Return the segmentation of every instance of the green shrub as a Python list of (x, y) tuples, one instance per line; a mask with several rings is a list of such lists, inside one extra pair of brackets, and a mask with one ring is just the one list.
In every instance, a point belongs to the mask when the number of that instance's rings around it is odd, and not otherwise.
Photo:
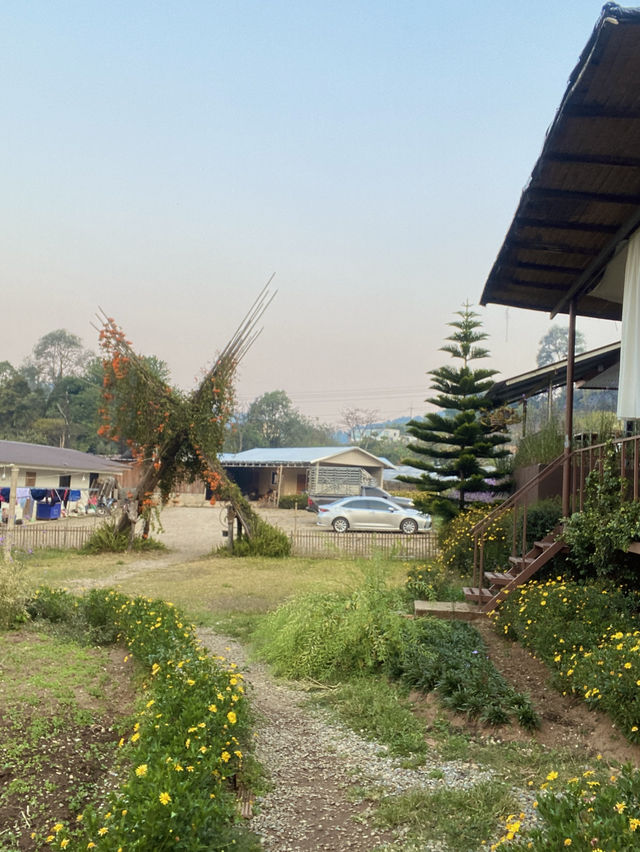
[(626, 552), (631, 541), (640, 538), (640, 502), (621, 502), (627, 484), (619, 475), (620, 464), (618, 454), (611, 442), (606, 447), (601, 470), (593, 470), (587, 478), (583, 511), (573, 514), (564, 525), (563, 538), (570, 548), (567, 559), (577, 577), (611, 577), (616, 582), (625, 581), (636, 587), (640, 586), (634, 558)]
[(137, 536), (132, 539), (128, 532), (118, 532), (118, 522), (114, 521), (106, 521), (97, 528), (79, 552), (86, 554), (94, 554), (106, 552), (123, 552), (127, 550), (142, 551), (166, 550), (165, 546), (160, 542), (150, 537), (145, 538)]
[[(562, 517), (561, 497), (551, 497), (537, 502), (527, 508), (526, 519), (526, 550), (531, 549), (535, 541), (539, 541), (558, 525)], [(520, 510), (516, 524), (516, 534), (515, 549), (518, 554), (522, 549), (522, 538), (524, 518), (522, 510)], [(510, 549), (513, 536), (513, 525), (509, 524), (508, 540)]]
[(26, 590), (22, 575), (22, 565), (16, 558), (5, 563), (0, 547), (0, 630), (7, 630), (24, 620), (25, 614), (25, 604), (27, 599)]
[[(467, 575), (472, 571), (474, 556), (474, 538), (472, 532), (473, 527), (485, 518), (490, 513), (486, 505), (470, 507), (443, 526), (439, 534), (440, 558), (445, 569), (452, 570), (462, 575)], [(500, 517), (491, 523), (480, 538), (484, 551), (484, 564), (486, 571), (505, 565), (510, 551), (508, 543), (508, 521)]]
[(537, 432), (526, 435), (520, 441), (513, 462), (514, 469), (525, 467), (535, 464), (548, 464), (558, 457), (563, 451), (564, 431), (561, 421), (557, 419), (551, 419)]
[[(257, 518), (253, 526), (253, 534), (250, 539), (246, 536), (234, 539), (233, 548), (233, 556), (260, 556), (270, 558), (281, 558), (288, 557), (291, 552), (291, 541), (285, 532)], [(221, 554), (227, 549), (223, 546), (220, 550)]]
[(380, 670), (393, 652), (397, 653), (407, 621), (393, 611), (401, 606), (401, 590), (388, 588), (386, 582), (386, 570), (382, 563), (375, 561), (365, 567), (361, 584), (351, 593), (313, 593), (296, 598), (284, 604), (262, 621), (254, 637), (255, 646), (262, 657), (271, 664), (278, 675), (294, 678), (313, 678), (326, 681), (348, 678), (359, 672)]
[(307, 595), (288, 602), (261, 622), (253, 638), (259, 654), (272, 665), (278, 675), (294, 678), (308, 678), (328, 682), (347, 680), (357, 674), (386, 673), (424, 691), (435, 689), (452, 708), (481, 718), (492, 724), (508, 720), (513, 714), (526, 726), (535, 725), (537, 720), (528, 699), (509, 687), (489, 661), (481, 637), (470, 625), (433, 619), (410, 620), (394, 610), (399, 604), (401, 591), (386, 587), (384, 566), (373, 561), (365, 570), (361, 584), (351, 593), (327, 593)]
[(408, 568), (405, 588), (407, 603), (412, 607), (413, 601), (418, 600), (434, 601), (459, 600), (464, 599), (458, 578), (445, 568), (440, 558), (435, 558), (426, 563), (413, 565)]
[(281, 496), (278, 504), (278, 508), (285, 509), (293, 509), (297, 507), (299, 509), (306, 509), (308, 501), (308, 493), (302, 492), (304, 493), (284, 495)]
[(71, 620), (75, 615), (78, 605), (77, 599), (66, 590), (52, 588), (41, 585), (27, 602), (27, 612), (32, 619), (43, 619), (53, 623)]

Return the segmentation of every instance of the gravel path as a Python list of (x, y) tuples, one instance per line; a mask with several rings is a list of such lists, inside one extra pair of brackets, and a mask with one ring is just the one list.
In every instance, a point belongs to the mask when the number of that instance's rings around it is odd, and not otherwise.
[[(385, 756), (383, 747), (362, 738), (352, 731), (338, 724), (325, 713), (309, 706), (306, 692), (274, 679), (262, 664), (247, 661), (243, 645), (207, 629), (200, 629), (197, 635), (211, 652), (235, 662), (245, 672), (251, 702), (258, 714), (256, 756), (269, 773), (273, 790), (257, 801), (257, 813), (249, 822), (249, 827), (261, 838), (264, 848), (273, 852), (310, 852), (352, 850), (368, 852), (378, 849), (405, 849), (402, 839), (375, 826), (371, 807), (354, 793), (355, 787), (395, 794), (418, 788), (433, 790), (445, 787), (466, 788), (493, 776), (475, 764), (463, 761), (430, 761), (416, 769), (403, 768), (400, 760)], [(433, 841), (421, 847), (424, 852), (447, 849), (441, 842)]]

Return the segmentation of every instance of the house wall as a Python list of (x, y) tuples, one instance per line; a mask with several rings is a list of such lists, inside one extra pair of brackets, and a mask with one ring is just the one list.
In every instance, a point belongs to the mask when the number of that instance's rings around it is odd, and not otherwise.
[[(527, 505), (532, 505), (541, 500), (553, 497), (560, 497), (562, 494), (562, 483), (563, 469), (560, 467), (554, 471), (544, 480), (531, 488), (526, 496), (526, 501)], [(514, 473), (516, 491), (523, 487), (530, 481), (543, 471), (546, 465), (542, 464), (535, 464), (518, 469)]]
[[(25, 487), (29, 485), (32, 487), (49, 489), (60, 488), (60, 477), (70, 475), (70, 483), (69, 487), (73, 489), (88, 490), (90, 478), (90, 473), (69, 473), (63, 470), (48, 470), (23, 468), (21, 466), (18, 471), (18, 478), (17, 483), (18, 487)], [(6, 470), (2, 468), (6, 475), (0, 474), (0, 487), (10, 487), (10, 469), (7, 465)], [(35, 482), (32, 478), (27, 481), (27, 476), (30, 472), (35, 474)]]

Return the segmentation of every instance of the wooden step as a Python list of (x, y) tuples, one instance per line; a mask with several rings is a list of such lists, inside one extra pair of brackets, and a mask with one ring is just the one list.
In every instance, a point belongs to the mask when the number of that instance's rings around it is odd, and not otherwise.
[(535, 562), (537, 557), (526, 556), (522, 557), (518, 557), (510, 556), (508, 560), (519, 572), (523, 570), (534, 562)]
[(423, 616), (429, 616), (442, 619), (471, 621), (483, 617), (482, 611), (476, 604), (457, 602), (439, 602), (414, 600), (414, 614), (416, 617)]
[(546, 540), (536, 541), (533, 543), (533, 547), (539, 549), (543, 551), (547, 549), (552, 546), (556, 542), (550, 539), (551, 540), (544, 539)]
[(485, 572), (484, 577), (490, 585), (506, 585), (515, 579), (516, 575), (511, 574), (507, 572)]
[(463, 587), (463, 593), (466, 599), (472, 602), (485, 603), (492, 599), (494, 596), (487, 588), (467, 587)]

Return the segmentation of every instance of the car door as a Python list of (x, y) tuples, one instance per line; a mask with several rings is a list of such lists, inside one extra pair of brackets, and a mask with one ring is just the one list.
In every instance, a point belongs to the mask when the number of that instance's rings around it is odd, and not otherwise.
[(397, 507), (390, 503), (382, 499), (369, 499), (363, 502), (368, 503), (366, 521), (366, 528), (380, 530), (393, 529), (397, 527), (399, 523), (395, 516)]
[(347, 518), (349, 524), (352, 529), (367, 529), (370, 525), (370, 510), (367, 504), (370, 502), (362, 498), (354, 498), (343, 503), (340, 514)]

